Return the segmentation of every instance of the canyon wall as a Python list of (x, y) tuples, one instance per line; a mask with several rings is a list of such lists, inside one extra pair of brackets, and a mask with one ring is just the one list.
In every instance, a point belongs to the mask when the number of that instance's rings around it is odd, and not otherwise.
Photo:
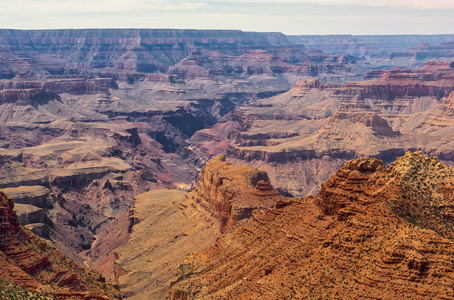
[(274, 190), (270, 183), (268, 176), (265, 172), (256, 170), (249, 167), (237, 166), (231, 164), (226, 161), (224, 155), (221, 154), (207, 162), (206, 167), (202, 170), (198, 184), (186, 197), (193, 200), (215, 216), (221, 222), (221, 232), (236, 225), (239, 221), (250, 218), (256, 210), (265, 210), (274, 207), (277, 201), (284, 199), (279, 193)]
[(319, 35), (294, 35), (288, 36), (288, 42), (302, 44), (309, 48), (319, 49), (330, 54), (335, 54), (344, 53), (360, 57), (362, 56), (371, 57), (383, 55), (386, 56), (393, 52), (402, 52), (418, 46), (423, 43), (434, 45), (450, 42), (454, 40), (454, 35), (445, 34), (447, 35), (382, 35), (378, 36), (370, 35), (327, 35), (323, 36)]
[[(158, 211), (167, 211), (172, 218), (182, 217), (177, 212), (195, 213), (198, 217), (185, 224), (207, 229), (206, 234), (228, 232), (259, 212), (289, 202), (272, 188), (270, 180), (281, 194), (298, 196), (317, 193), (320, 185), (348, 160), (367, 154), (389, 163), (407, 150), (422, 150), (439, 156), (442, 161), (453, 161), (454, 152), (448, 138), (452, 124), (452, 64), (432, 62), (418, 69), (405, 69), (442, 53), (436, 60), (450, 59), (449, 36), (433, 37), (440, 44), (422, 45), (419, 37), (400, 40), (383, 37), (373, 42), (379, 49), (357, 54), (362, 45), (355, 43), (353, 52), (326, 53), (279, 33), (259, 33), (225, 30), (150, 30), (128, 29), (82, 30), (0, 30), (0, 166), (0, 186), (18, 203), (16, 211), (25, 226), (77, 261), (97, 268), (112, 279), (125, 275), (122, 285), (128, 295), (135, 295), (136, 278), (132, 271), (136, 267), (125, 251), (122, 259), (114, 250), (135, 237), (134, 228), (139, 229), (133, 216), (135, 197), (156, 190), (190, 190), (196, 181), (197, 175), (209, 158), (224, 154), (227, 161), (218, 156), (200, 176), (200, 184), (183, 200), (170, 203), (147, 203)], [(186, 240), (184, 233), (194, 238), (196, 234), (169, 228), (170, 243)], [(269, 174), (245, 168), (235, 168), (227, 162), (263, 169)], [(382, 47), (395, 52), (394, 57), (380, 55)], [(401, 67), (383, 71), (386, 64)], [(160, 285), (155, 292), (161, 296), (165, 289)], [(240, 169), (248, 174), (236, 177)], [(169, 280), (170, 266), (164, 272)], [(213, 223), (220, 227), (212, 232)], [(376, 60), (369, 63), (368, 54)]]
[[(101, 30), (82, 29), (78, 30), (0, 30), (0, 153), (1, 165), (0, 187), (22, 189), (39, 186), (50, 190), (44, 199), (14, 198), (24, 204), (18, 212), (26, 225), (75, 260), (101, 266), (104, 262), (101, 258), (127, 240), (128, 233), (121, 228), (136, 195), (155, 189), (189, 189), (205, 162), (204, 154), (187, 142), (195, 132), (213, 126), (221, 118), (241, 104), (253, 99), (263, 99), (283, 92), (300, 79), (316, 77), (337, 82), (361, 78), (364, 72), (351, 56), (339, 55), (333, 56), (314, 49), (309, 50), (300, 45), (290, 45), (285, 35), (278, 33), (258, 33), (229, 30), (156, 30), (123, 29)], [(249, 208), (241, 208), (225, 225), (251, 213)], [(119, 238), (97, 254), (97, 248), (109, 236)]]
[[(452, 208), (450, 204), (445, 208), (444, 204), (451, 201), (453, 168), (421, 153), (407, 153), (387, 169), (380, 160), (369, 158), (356, 159), (347, 163), (329, 180), (322, 186), (319, 195), (291, 201), (277, 208), (255, 215), (251, 219), (220, 239), (210, 248), (188, 256), (177, 266), (173, 285), (170, 291), (170, 299), (245, 298), (252, 299), (319, 298), (338, 298), (354, 299), (368, 297), (410, 298), (451, 297), (451, 286), (453, 282), (451, 256), (454, 250), (451, 232), (443, 229), (452, 225), (452, 221), (440, 218), (433, 221), (428, 212), (449, 213)], [(414, 207), (408, 207), (410, 197)]]

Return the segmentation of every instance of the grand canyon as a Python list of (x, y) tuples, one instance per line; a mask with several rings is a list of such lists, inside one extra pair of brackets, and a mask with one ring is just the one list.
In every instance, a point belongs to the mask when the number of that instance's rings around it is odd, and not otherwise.
[(44, 299), (309, 299), (370, 298), (453, 299), (454, 204), (454, 35), (349, 36), (286, 35), (276, 32), (249, 32), (237, 30), (115, 29), (1, 30), (0, 35), (0, 237), (0, 298), (22, 294)]

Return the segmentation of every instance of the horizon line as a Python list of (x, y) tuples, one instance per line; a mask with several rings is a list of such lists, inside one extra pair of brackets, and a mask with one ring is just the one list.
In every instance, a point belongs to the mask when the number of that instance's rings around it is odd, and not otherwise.
[(213, 28), (209, 29), (183, 28), (179, 28), (137, 27), (89, 27), (85, 28), (32, 28), (34, 29), (28, 28), (27, 29), (21, 28), (0, 28), (0, 31), (8, 30), (15, 31), (50, 31), (73, 30), (161, 30), (163, 31), (168, 30), (191, 31), (234, 31), (248, 33), (266, 33), (281, 34), (287, 36), (445, 36), (454, 35), (454, 31), (453, 33), (407, 33), (385, 34), (387, 33), (379, 34), (359, 34), (349, 33), (307, 34), (287, 34), (280, 31), (254, 31), (238, 29), (217, 29)]

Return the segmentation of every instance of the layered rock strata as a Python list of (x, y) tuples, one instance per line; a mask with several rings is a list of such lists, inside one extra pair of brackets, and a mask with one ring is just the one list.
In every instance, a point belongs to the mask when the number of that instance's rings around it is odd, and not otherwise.
[(338, 54), (343, 53), (361, 57), (373, 58), (374, 57), (389, 57), (390, 53), (395, 52), (403, 52), (418, 46), (423, 43), (434, 45), (450, 42), (454, 40), (454, 35), (381, 35), (377, 36), (369, 35), (328, 35), (324, 36), (320, 35), (292, 35), (287, 37), (291, 43), (303, 44), (309, 48), (319, 49), (331, 54)]
[(293, 44), (303, 44), (308, 48), (319, 49), (329, 54), (348, 54), (357, 57), (361, 57), (360, 64), (377, 69), (389, 68), (393, 66), (398, 67), (418, 67), (429, 61), (451, 61), (453, 58), (453, 47), (454, 35), (410, 35), (364, 36), (340, 35), (328, 35), (326, 36), (288, 36), (289, 42)]
[(222, 121), (211, 128), (202, 130), (194, 134), (190, 141), (208, 157), (223, 152), (235, 164), (245, 164), (266, 171), (274, 183), (276, 187), (285, 188), (293, 195), (299, 196), (310, 194), (315, 195), (321, 183), (325, 181), (344, 163), (350, 159), (366, 155), (376, 157), (389, 163), (408, 150), (422, 150), (437, 156), (446, 161), (451, 161), (454, 147), (449, 140), (453, 124), (449, 117), (454, 83), (453, 78), (454, 70), (452, 62), (429, 62), (423, 67), (415, 70), (399, 69), (380, 71), (379, 78), (374, 80), (348, 83), (341, 85), (325, 83), (315, 79), (300, 81), (288, 92), (266, 99), (252, 101), (225, 116)]
[(445, 230), (453, 224), (449, 216), (452, 205), (453, 168), (421, 153), (408, 153), (386, 169), (381, 161), (371, 158), (360, 158), (348, 162), (329, 180), (322, 187), (318, 195), (289, 202), (274, 209), (255, 215), (251, 219), (217, 241), (215, 245), (203, 251), (186, 257), (177, 268), (173, 285), (170, 292), (170, 299), (215, 299), (222, 298), (237, 299), (334, 298), (355, 299), (368, 297), (389, 298), (451, 298), (453, 281), (451, 257), (454, 251), (451, 230)]
[(98, 273), (75, 263), (24, 228), (19, 222), (16, 214), (13, 210), (14, 205), (11, 199), (0, 193), (0, 233), (1, 237), (0, 244), (0, 278), (4, 281), (10, 282), (34, 292), (43, 293), (54, 296), (59, 299), (112, 299), (118, 297), (118, 293), (110, 284), (106, 284), (104, 278)]
[(193, 200), (215, 216), (221, 222), (221, 231), (231, 228), (240, 221), (251, 217), (256, 210), (264, 210), (274, 207), (277, 201), (285, 199), (270, 184), (268, 176), (265, 172), (256, 170), (249, 167), (233, 165), (226, 161), (225, 157), (221, 154), (209, 161), (201, 172), (198, 184), (186, 197)]
[[(86, 262), (102, 269), (112, 261), (112, 250), (127, 240), (127, 234), (121, 228), (135, 196), (153, 189), (179, 188), (188, 189), (205, 161), (199, 150), (186, 143), (194, 132), (211, 126), (238, 105), (252, 99), (261, 99), (281, 93), (300, 79), (315, 77), (343, 82), (347, 79), (360, 78), (363, 72), (352, 57), (341, 55), (335, 56), (289, 44), (285, 35), (278, 33), (257, 33), (237, 31), (165, 30), (0, 30), (0, 157), (1, 165), (0, 188), (24, 188), (41, 185), (50, 191), (47, 196), (21, 199), (21, 204), (32, 205), (36, 208), (23, 206), (19, 212), (22, 220), (35, 232), (46, 238), (66, 254), (79, 262)], [(111, 260), (104, 261), (105, 255), (110, 255)]]

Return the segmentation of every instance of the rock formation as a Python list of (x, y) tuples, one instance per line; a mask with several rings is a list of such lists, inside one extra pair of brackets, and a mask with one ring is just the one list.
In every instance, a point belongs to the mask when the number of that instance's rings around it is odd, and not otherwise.
[[(171, 188), (188, 189), (205, 161), (203, 155), (186, 141), (197, 131), (213, 126), (219, 119), (239, 105), (249, 100), (266, 98), (284, 92), (297, 80), (314, 77), (339, 82), (361, 78), (364, 72), (352, 57), (328, 55), (318, 50), (309, 50), (301, 45), (290, 45), (285, 35), (278, 33), (258, 33), (229, 30), (143, 30), (135, 29), (85, 30), (0, 30), (0, 155), (1, 165), (0, 188), (26, 189), (33, 186), (43, 186), (50, 192), (42, 199), (22, 198), (20, 204), (36, 206), (20, 209), (21, 219), (35, 232), (48, 239), (63, 252), (79, 262), (83, 261), (101, 267), (105, 261), (97, 261), (127, 239), (127, 234), (121, 228), (135, 196), (149, 190)], [(111, 244), (104, 241), (113, 237), (119, 239)], [(46, 220), (33, 217), (43, 212)]]
[[(213, 245), (222, 232), (228, 232), (251, 217), (262, 211), (273, 208), (278, 204), (286, 203), (290, 199), (281, 195), (272, 188), (266, 173), (244, 166), (236, 166), (228, 163), (223, 155), (219, 155), (208, 162), (202, 171), (198, 184), (190, 193), (173, 190), (153, 190), (137, 196), (130, 212), (130, 237), (124, 245), (115, 250), (115, 261), (116, 273), (123, 296), (127, 299), (167, 299), (175, 264), (189, 254), (203, 249)], [(141, 249), (140, 254), (135, 249)]]
[(23, 287), (33, 292), (43, 293), (54, 296), (59, 299), (112, 299), (118, 297), (118, 292), (110, 284), (106, 284), (104, 278), (98, 273), (75, 263), (50, 246), (43, 240), (35, 236), (20, 224), (16, 214), (13, 210), (13, 201), (0, 192), (0, 233), (1, 237), (0, 244), (0, 279), (7, 282)]
[[(431, 63), (417, 70), (401, 68), (383, 71), (384, 56), (371, 54), (378, 63), (350, 56), (358, 51), (329, 54), (302, 44), (280, 33), (259, 33), (225, 30), (142, 30), (136, 29), (96, 30), (0, 30), (0, 185), (17, 203), (17, 213), (26, 226), (78, 262), (95, 267), (110, 279), (124, 271), (113, 260), (124, 261), (124, 270), (133, 277), (126, 256), (120, 259), (114, 250), (135, 237), (134, 228), (140, 225), (130, 221), (129, 212), (136, 196), (153, 190), (172, 189), (189, 190), (208, 158), (224, 153), (230, 162), (249, 165), (267, 171), (275, 187), (285, 195), (315, 194), (324, 181), (349, 159), (363, 155), (370, 155), (389, 162), (408, 149), (424, 149), (446, 161), (454, 159), (451, 143), (445, 140), (451, 127), (453, 72), (450, 63)], [(278, 196), (263, 173), (254, 171), (239, 181), (235, 178), (237, 169), (218, 159), (210, 163), (219, 167), (219, 171), (203, 171), (200, 184), (185, 201), (195, 204), (200, 218), (207, 214), (220, 225), (220, 231), (227, 232), (262, 209), (286, 206), (290, 200)], [(399, 41), (392, 37), (379, 37), (379, 42), (393, 51), (405, 51), (424, 42), (448, 43), (445, 36), (427, 40), (422, 37), (413, 37)], [(345, 83), (354, 80), (361, 80), (364, 74), (377, 66), (381, 69), (366, 74), (366, 82)], [(157, 211), (166, 208), (155, 203)], [(129, 291), (126, 282), (125, 278), (122, 287)], [(161, 284), (156, 293), (163, 293)], [(419, 59), (418, 64), (431, 56)]]
[(378, 36), (364, 35), (360, 36), (344, 35), (333, 35), (319, 36), (314, 35), (310, 36), (288, 36), (289, 42), (293, 44), (302, 44), (311, 49), (318, 49), (332, 55), (343, 54), (347, 54), (363, 58), (366, 65), (372, 66), (377, 69), (388, 68), (392, 66), (409, 67), (418, 67), (428, 61), (450, 61), (453, 59), (452, 52), (452, 43), (454, 40), (454, 35), (384, 35)]
[(250, 299), (335, 298), (355, 299), (368, 297), (391, 298), (451, 298), (453, 281), (451, 256), (454, 250), (452, 238), (451, 221), (453, 168), (441, 163), (436, 159), (423, 154), (409, 152), (386, 169), (382, 162), (373, 158), (360, 158), (348, 162), (330, 179), (322, 187), (318, 195), (289, 202), (281, 207), (254, 215), (251, 219), (217, 241), (214, 246), (185, 258), (176, 269), (175, 278), (170, 293), (170, 299), (187, 299), (246, 298)]
[(223, 152), (235, 164), (246, 164), (266, 171), (276, 187), (287, 188), (291, 194), (298, 196), (310, 194), (315, 195), (321, 183), (334, 173), (347, 160), (365, 155), (376, 157), (389, 163), (408, 150), (422, 149), (445, 160), (451, 160), (452, 144), (448, 142), (452, 125), (449, 117), (453, 86), (453, 64), (449, 62), (429, 62), (424, 67), (414, 70), (398, 69), (376, 72), (374, 76), (380, 74), (378, 79), (339, 85), (323, 83), (316, 79), (300, 81), (288, 92), (271, 98), (251, 101), (225, 116), (222, 121), (211, 128), (202, 130), (194, 134), (190, 141), (208, 157)]
[[(29, 127), (23, 125), (14, 128), (15, 133), (7, 136), (20, 138), (17, 142), (38, 144), (37, 146), (18, 149), (3, 149), (2, 166), (3, 174), (0, 179), (0, 185), (18, 203), (43, 209), (46, 215), (47, 234), (43, 236), (48, 238), (60, 249), (81, 263), (83, 258), (77, 256), (81, 251), (89, 249), (94, 240), (94, 236), (98, 234), (118, 216), (128, 211), (134, 194), (144, 191), (159, 182), (156, 175), (169, 173), (172, 169), (165, 170), (156, 155), (151, 152), (158, 148), (144, 146), (135, 128), (127, 124), (99, 124), (74, 123), (70, 121), (58, 121), (51, 124), (36, 124)], [(188, 175), (180, 175), (188, 171), (184, 167), (173, 173), (176, 181)], [(162, 171), (154, 174), (147, 174), (146, 167)], [(142, 146), (132, 152), (139, 142)], [(160, 186), (167, 186), (161, 180)], [(13, 129), (5, 129), (6, 133)], [(134, 155), (139, 158), (133, 160)]]
[(262, 210), (271, 208), (275, 206), (276, 202), (285, 198), (275, 191), (271, 185), (268, 176), (265, 172), (242, 166), (236, 166), (226, 161), (224, 155), (221, 154), (209, 161), (201, 172), (198, 185), (186, 197), (193, 200), (215, 216), (221, 222), (221, 231), (232, 227), (240, 221), (251, 217), (255, 210)]
[(434, 45), (431, 45), (427, 42), (412, 48), (406, 51), (394, 52), (391, 53), (390, 58), (395, 60), (400, 59), (398, 60), (406, 59), (416, 61), (429, 61), (427, 60), (436, 61), (449, 61), (453, 60), (454, 56), (454, 44), (453, 40), (448, 42)]

